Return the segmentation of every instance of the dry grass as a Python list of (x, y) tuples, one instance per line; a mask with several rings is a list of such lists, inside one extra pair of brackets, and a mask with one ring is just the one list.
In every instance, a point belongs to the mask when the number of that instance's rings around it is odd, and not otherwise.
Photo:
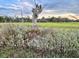
[(73, 30), (59, 29), (51, 28), (53, 29), (47, 28), (39, 28), (38, 30), (34, 30), (30, 27), (23, 26), (7, 25), (6, 26), (2, 26), (0, 30), (0, 48), (1, 52), (0, 53), (0, 57), (30, 57), (28, 58), (34, 57), (38, 57), (36, 58), (41, 57), (41, 58), (46, 57), (51, 57), (49, 58), (53, 57), (57, 57), (55, 58), (60, 57), (79, 57), (79, 30)]

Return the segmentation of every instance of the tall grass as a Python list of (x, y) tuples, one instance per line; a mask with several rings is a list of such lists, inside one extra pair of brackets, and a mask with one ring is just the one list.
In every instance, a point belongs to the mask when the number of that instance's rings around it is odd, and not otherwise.
[(0, 29), (0, 57), (29, 57), (29, 58), (33, 57), (36, 58), (34, 57), (39, 58), (37, 57), (46, 58), (51, 58), (55, 57), (56, 58), (60, 57), (63, 58), (63, 57), (70, 58), (74, 57), (75, 58), (79, 57), (79, 30), (74, 30), (70, 29), (70, 30), (63, 29), (51, 28), (52, 29), (48, 28), (42, 28), (42, 27), (36, 30), (34, 30), (30, 27), (24, 26), (20, 26), (8, 24), (9, 25), (2, 26)]

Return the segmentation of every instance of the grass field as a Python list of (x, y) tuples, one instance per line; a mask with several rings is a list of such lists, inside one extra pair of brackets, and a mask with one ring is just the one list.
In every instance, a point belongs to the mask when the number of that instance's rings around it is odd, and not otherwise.
[[(41, 22), (43, 23), (38, 23), (37, 22), (38, 26), (42, 27), (55, 28), (70, 28), (75, 29), (79, 29), (79, 22), (58, 22), (60, 23), (54, 22)], [(23, 23), (19, 22), (21, 23), (0, 23), (0, 27), (1, 25), (12, 24), (22, 26), (31, 26), (33, 24), (31, 22), (27, 22)]]

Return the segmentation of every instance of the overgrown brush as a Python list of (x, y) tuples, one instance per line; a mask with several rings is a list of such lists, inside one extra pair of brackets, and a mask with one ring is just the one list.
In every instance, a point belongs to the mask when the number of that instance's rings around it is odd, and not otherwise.
[[(0, 48), (1, 52), (0, 53), (0, 57), (52, 57), (50, 58), (54, 57), (58, 58), (59, 57), (72, 57), (70, 58), (75, 57), (79, 57), (79, 30), (67, 30), (63, 29), (65, 30), (60, 29), (62, 30), (58, 29), (50, 29), (40, 28), (36, 30), (31, 29), (33, 28), (20, 26), (11, 25), (12, 24), (4, 26), (0, 29)], [(5, 51), (3, 54), (3, 50)], [(7, 48), (10, 50), (5, 49)], [(6, 56), (3, 56), (4, 55)]]

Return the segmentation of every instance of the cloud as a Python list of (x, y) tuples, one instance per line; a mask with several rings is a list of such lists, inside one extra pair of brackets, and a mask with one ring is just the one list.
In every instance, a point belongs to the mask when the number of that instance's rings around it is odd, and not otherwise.
[[(38, 4), (42, 4), (44, 8), (43, 12), (41, 14), (43, 14), (45, 16), (46, 15), (46, 16), (52, 16), (52, 15), (61, 15), (61, 14), (66, 14), (69, 13), (70, 14), (71, 13), (79, 15), (79, 0), (51, 0), (49, 1), (49, 0), (36, 0), (36, 1)], [(24, 15), (30, 14), (31, 15), (32, 13), (31, 11), (34, 6), (34, 3), (33, 0), (6, 0), (6, 1), (5, 0), (0, 0), (0, 11), (5, 10), (4, 12), (6, 13), (6, 15), (7, 15), (6, 11), (10, 13), (12, 12), (13, 13), (14, 10), (15, 12), (20, 13), (22, 8), (23, 8), (23, 13)], [(3, 3), (1, 3), (1, 1), (3, 1)], [(9, 11), (12, 10), (12, 11)], [(7, 2), (6, 1), (7, 1)], [(9, 1), (10, 1), (10, 2)], [(6, 2), (6, 3), (5, 3)], [(3, 12), (2, 13), (3, 13)]]
[(23, 2), (22, 5), (25, 7), (31, 7), (32, 9), (33, 5), (27, 2)]
[(78, 4), (79, 0), (50, 0), (52, 1), (47, 0), (43, 1), (45, 0), (41, 0), (44, 8), (47, 10), (47, 9), (52, 10), (58, 10), (55, 12), (60, 13), (58, 12), (62, 13), (66, 12), (65, 13), (67, 12), (72, 13), (79, 14), (79, 2)]
[(56, 17), (60, 17), (58, 16), (65, 17), (72, 18), (68, 16), (70, 15), (74, 15), (72, 16), (76, 15), (76, 14), (69, 12), (63, 12), (59, 10), (52, 10), (48, 9), (47, 11), (46, 9), (44, 10), (43, 11), (39, 16), (39, 18), (42, 18), (44, 15), (45, 18), (50, 17), (54, 17), (52, 16)]
[(9, 5), (11, 6), (5, 5), (0, 5), (0, 9), (1, 8), (10, 10), (8, 9), (13, 10), (19, 9), (15, 6), (14, 5), (14, 4)]
[(0, 5), (0, 12), (1, 10), (0, 14), (4, 15), (2, 14), (7, 15), (8, 12), (8, 15), (12, 16), (11, 15), (11, 14), (14, 15), (16, 14), (17, 15), (21, 14), (21, 10), (23, 6), (23, 15), (26, 15), (31, 13), (31, 10), (33, 6), (32, 4), (26, 1), (27, 2), (22, 1), (24, 2), (18, 2), (20, 3), (15, 2), (17, 3), (6, 4)]

